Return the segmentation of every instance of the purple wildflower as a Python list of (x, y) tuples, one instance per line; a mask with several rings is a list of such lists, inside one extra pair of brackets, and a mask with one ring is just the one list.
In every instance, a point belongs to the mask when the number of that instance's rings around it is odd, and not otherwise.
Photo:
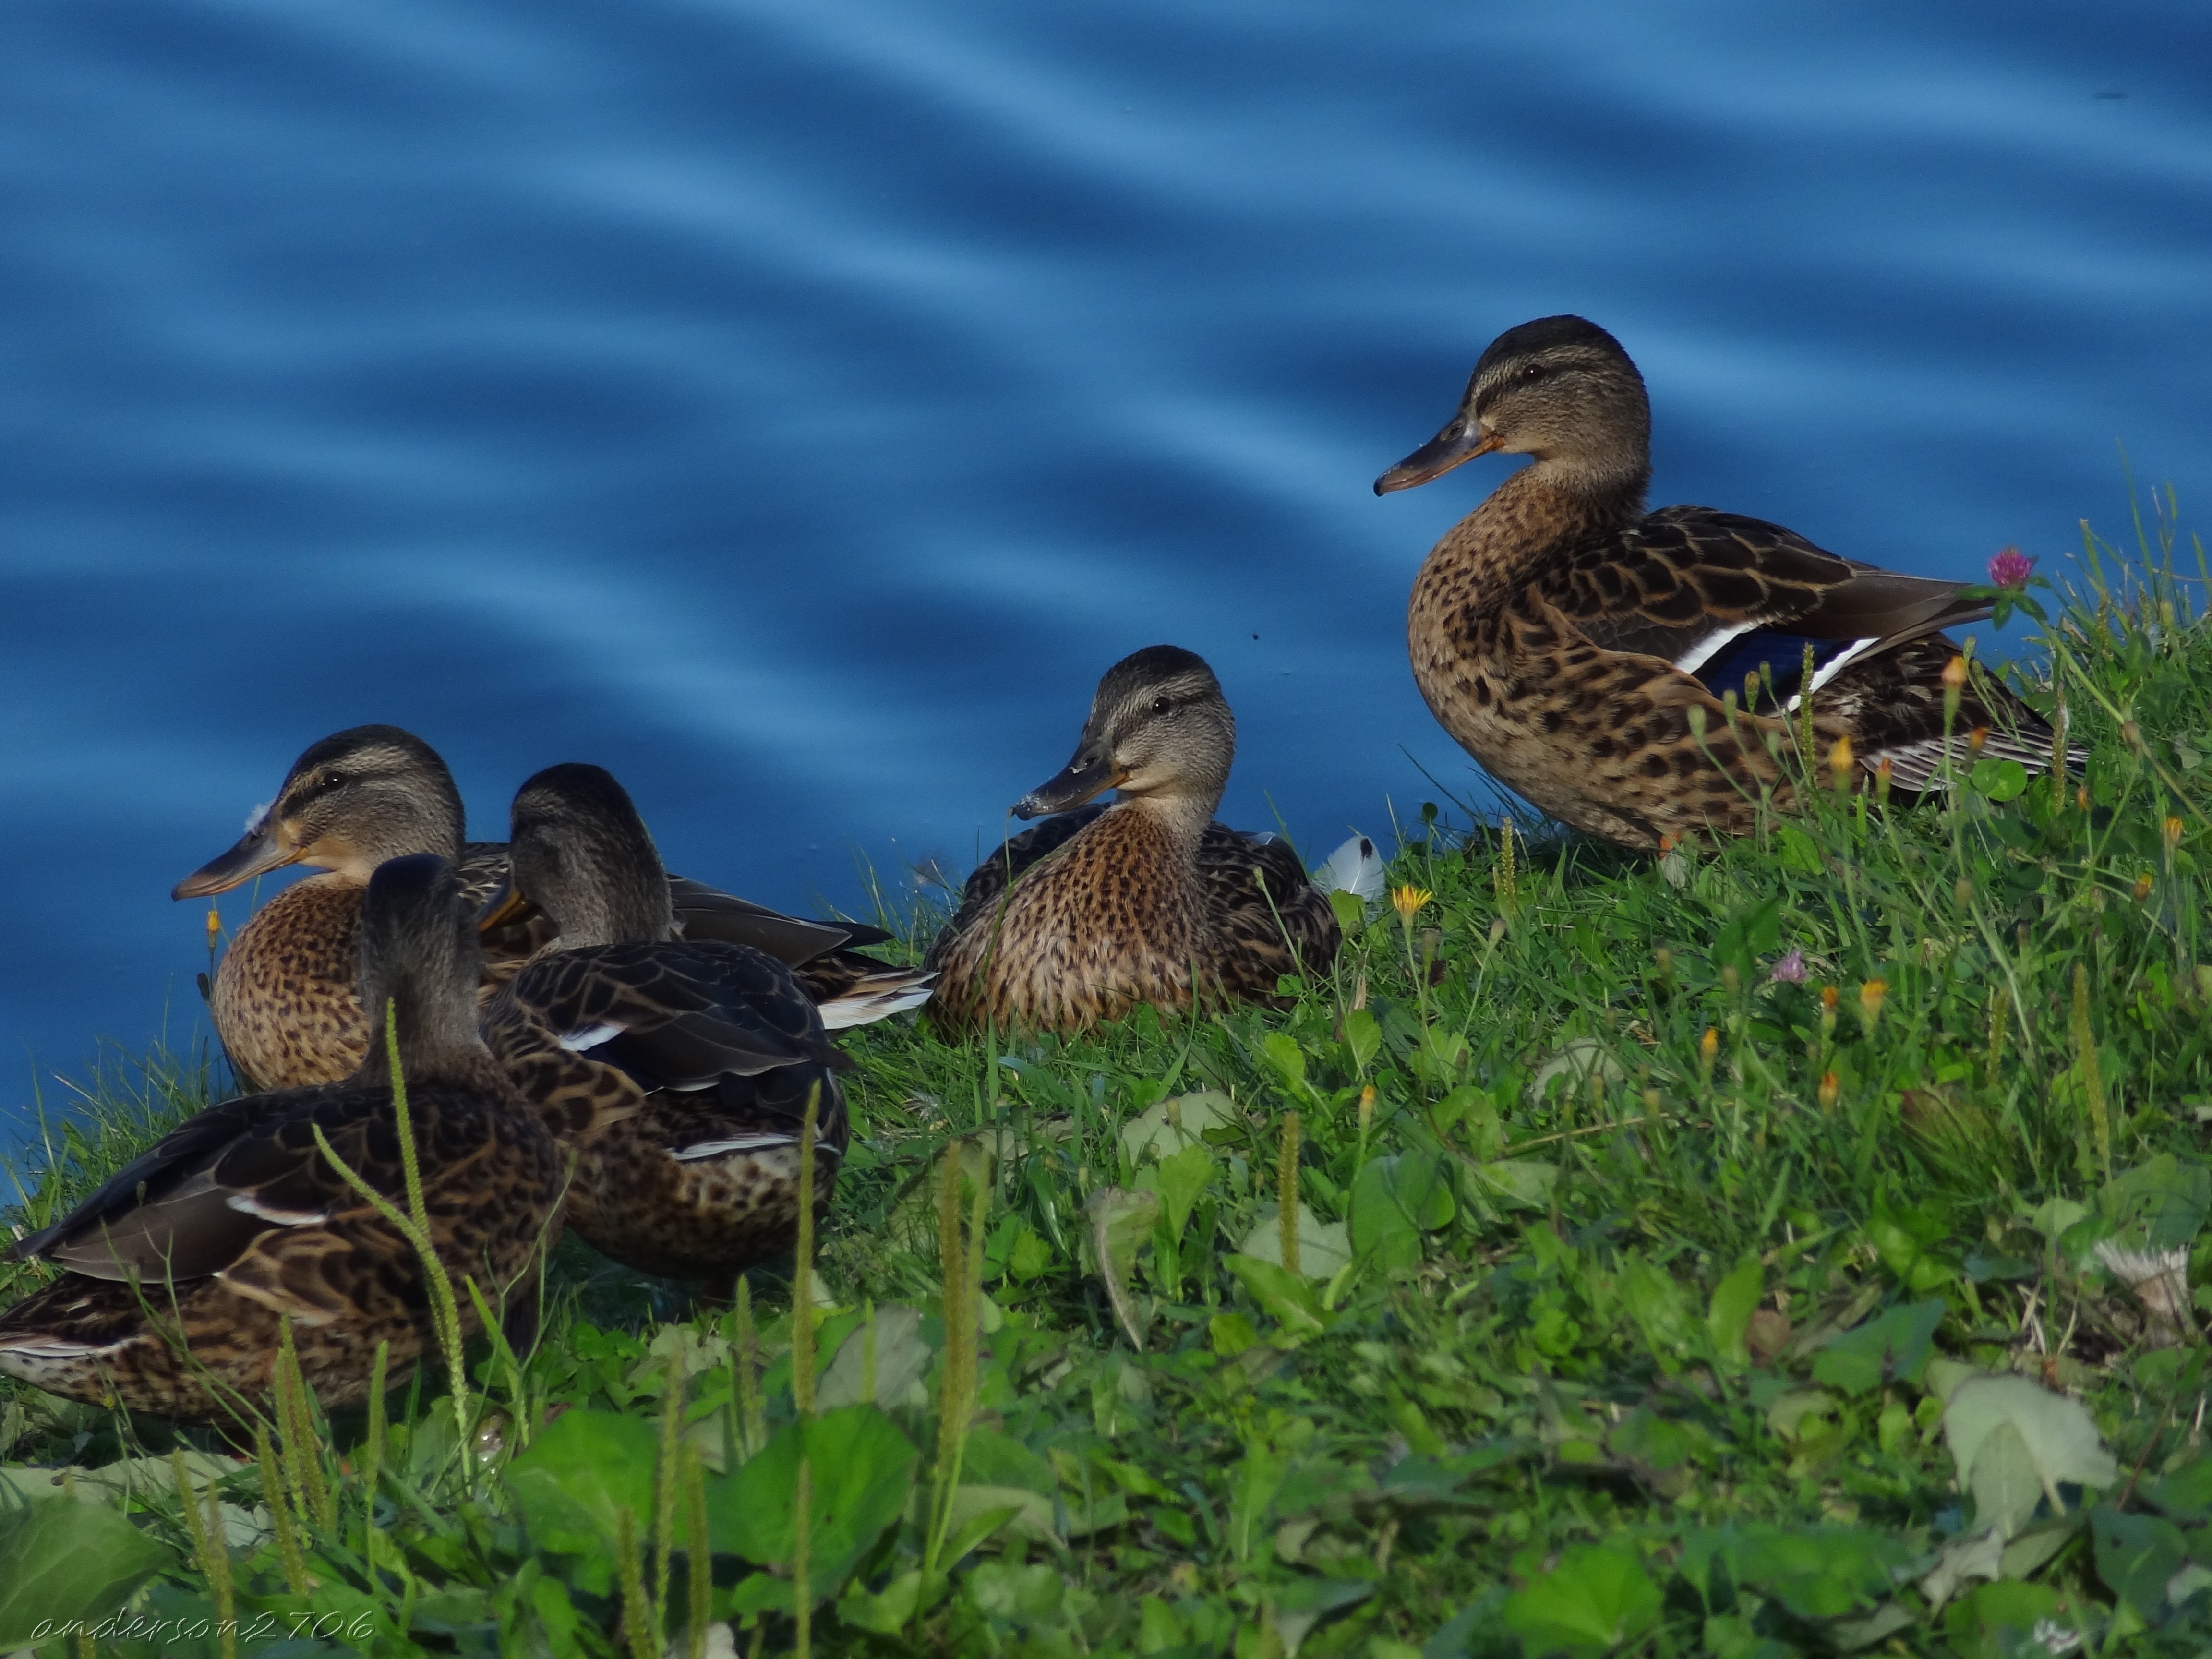
[(2021, 553), (2016, 546), (2006, 546), (1989, 560), (1988, 573), (1991, 585), (2003, 588), (2024, 587), (2033, 573), (2036, 560)]
[(1799, 984), (1804, 982), (1808, 973), (1802, 948), (1794, 948), (1775, 962), (1770, 970), (1770, 981)]

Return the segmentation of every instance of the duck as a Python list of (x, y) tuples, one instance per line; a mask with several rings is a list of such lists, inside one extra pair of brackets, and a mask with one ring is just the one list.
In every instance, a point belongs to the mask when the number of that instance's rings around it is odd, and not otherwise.
[(1457, 410), (1439, 434), (1375, 480), (1378, 495), (1427, 483), (1476, 457), (1494, 453), (1532, 457), (1437, 543), (1419, 572), (1408, 605), (1408, 645), (1415, 680), (1437, 721), (1494, 778), (1565, 825), (1629, 848), (1659, 850), (1703, 832), (1741, 836), (1756, 824), (1763, 799), (1791, 806), (1794, 730), (1809, 712), (1816, 756), (1863, 784), (1885, 775), (1907, 797), (1942, 790), (1953, 766), (1985, 757), (2015, 760), (2033, 774), (2051, 764), (2052, 731), (2006, 688), (1965, 666), (1947, 630), (1986, 619), (1992, 607), (1963, 583), (1899, 574), (1829, 552), (1782, 526), (1699, 506), (1645, 509), (1650, 469), (1649, 399), (1642, 376), (1613, 335), (1578, 315), (1540, 318), (1502, 332), (1480, 355)]
[(557, 937), (512, 975), (483, 1012), (488, 1048), (576, 1159), (565, 1224), (610, 1259), (641, 1273), (726, 1287), (742, 1270), (790, 1247), (797, 1232), (801, 1128), (811, 1103), (816, 1122), (815, 1206), (826, 1212), (850, 1134), (838, 1071), (848, 1063), (830, 1044), (821, 1012), (788, 965), (748, 945), (684, 938), (655, 845), (626, 790), (599, 766), (569, 763), (542, 770), (524, 782), (513, 801), (509, 882), (557, 927)]
[[(433, 1341), (422, 1266), (413, 1245), (343, 1180), (317, 1145), (317, 1130), (352, 1170), (403, 1212), (407, 1201), (387, 1048), (380, 1042), (349, 1078), (332, 1084), (237, 1097), (197, 1114), (114, 1175), (63, 1218), (15, 1243), (9, 1255), (55, 1267), (60, 1276), (0, 1313), (0, 1372), (57, 1395), (191, 1422), (217, 1423), (270, 1395), (288, 1319), (302, 1375), (325, 1409), (343, 1409), (366, 1398), (379, 1343), (389, 1343), (389, 1381), (403, 1381)], [(432, 1245), (455, 1285), (465, 1334), (481, 1328), (463, 1279), (472, 1279), (490, 1307), (535, 1313), (534, 1271), (556, 1229), (564, 1164), (554, 1138), (494, 1061), (476, 1027), (478, 956), (474, 916), (450, 863), (430, 854), (383, 862), (364, 883), (357, 922), (359, 994), (365, 1007), (392, 1010)]]
[[(1100, 680), (1075, 755), (1066, 767), (1012, 807), (1017, 817), (1045, 821), (1011, 839), (966, 879), (959, 903), (924, 957), (939, 975), (930, 1018), (948, 1036), (992, 1025), (1000, 1030), (1074, 1031), (1121, 1017), (1139, 1003), (1174, 1012), (1240, 1002), (1286, 1006), (1277, 988), (1282, 976), (1327, 972), (1341, 944), (1333, 907), (1286, 842), (1244, 835), (1213, 821), (1235, 756), (1235, 719), (1210, 665), (1190, 651), (1164, 644), (1139, 650), (1113, 665)], [(1109, 788), (1119, 792), (1114, 803), (1085, 805)]]
[[(371, 872), (391, 857), (434, 853), (455, 866), (466, 892), (480, 901), (507, 887), (507, 851), (502, 843), (465, 841), (463, 803), (446, 763), (425, 740), (393, 725), (370, 724), (343, 730), (311, 744), (292, 765), (271, 804), (250, 814), (240, 841), (174, 886), (173, 899), (213, 896), (285, 865), (305, 865), (319, 872), (270, 899), (233, 938), (206, 990), (213, 1021), (235, 1072), (251, 1088), (270, 1089), (335, 1082), (352, 1074), (368, 1049), (368, 1029), (356, 994), (355, 963), (362, 894)], [(689, 935), (746, 942), (803, 969), (811, 990), (840, 1025), (869, 1023), (915, 1005), (927, 990), (917, 972), (882, 963), (852, 948), (890, 939), (880, 927), (793, 918), (695, 881), (672, 878), (672, 896)], [(518, 899), (480, 933), (483, 988), (489, 993), (555, 935), (550, 923)]]

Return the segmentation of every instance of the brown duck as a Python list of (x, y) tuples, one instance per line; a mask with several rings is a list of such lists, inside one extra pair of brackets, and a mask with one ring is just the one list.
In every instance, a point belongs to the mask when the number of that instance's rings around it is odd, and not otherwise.
[[(1157, 645), (1123, 659), (1102, 678), (1074, 757), (1064, 770), (1013, 807), (1018, 817), (1060, 815), (1012, 839), (969, 878), (959, 908), (933, 944), (927, 961), (939, 972), (932, 1018), (952, 1033), (994, 1023), (1000, 1029), (1077, 1030), (1121, 1016), (1139, 1002), (1175, 1011), (1237, 1000), (1277, 1004), (1279, 977), (1326, 970), (1340, 945), (1335, 915), (1287, 843), (1246, 836), (1212, 821), (1234, 759), (1235, 721), (1213, 673), (1200, 657), (1177, 647)], [(1112, 805), (1073, 811), (1109, 787), (1121, 793)]]
[[(1472, 458), (1493, 452), (1533, 456), (1434, 547), (1415, 580), (1407, 632), (1414, 677), (1438, 721), (1492, 775), (1565, 824), (1629, 847), (1648, 848), (1703, 829), (1740, 834), (1753, 825), (1762, 793), (1787, 806), (1790, 775), (1768, 744), (1790, 744), (1793, 714), (1809, 695), (1819, 759), (1847, 738), (1856, 765), (1911, 793), (1942, 787), (1945, 773), (1945, 671), (1960, 653), (1941, 630), (1985, 619), (1990, 609), (1954, 582), (1904, 576), (1828, 553), (1783, 526), (1700, 507), (1644, 510), (1650, 474), (1648, 401), (1641, 375), (1613, 336), (1579, 317), (1559, 315), (1510, 329), (1481, 354), (1458, 412), (1435, 438), (1376, 480), (1377, 494), (1425, 483)], [(1977, 674), (1962, 687), (1952, 725), (1952, 765), (1989, 755), (2047, 769), (2051, 732), (2005, 689)]]
[[(318, 1127), (342, 1159), (398, 1208), (407, 1205), (386, 1051), (381, 1047), (352, 1077), (337, 1084), (236, 1098), (196, 1115), (117, 1174), (64, 1219), (15, 1243), (12, 1255), (53, 1263), (62, 1276), (0, 1314), (0, 1371), (70, 1397), (190, 1420), (215, 1421), (268, 1394), (288, 1316), (304, 1376), (326, 1408), (343, 1407), (364, 1398), (378, 1342), (390, 1343), (391, 1379), (402, 1380), (433, 1340), (419, 1257), (410, 1245), (340, 1177), (314, 1142)], [(541, 1256), (560, 1197), (562, 1158), (553, 1138), (494, 1063), (475, 1028), (478, 955), (473, 914), (445, 860), (421, 854), (385, 863), (366, 882), (358, 923), (361, 996), (368, 1007), (392, 1006), (433, 1244), (456, 1286), (465, 1328), (479, 1322), (461, 1281), (472, 1277), (488, 1304), (534, 1306), (535, 1286), (524, 1282)]]
[[(294, 763), (271, 806), (256, 811), (236, 845), (178, 884), (173, 898), (221, 894), (266, 871), (300, 863), (323, 872), (277, 894), (236, 934), (217, 967), (208, 996), (218, 1034), (240, 1077), (264, 1089), (334, 1081), (351, 1074), (367, 1049), (367, 1030), (356, 991), (354, 960), (362, 892), (370, 872), (388, 858), (428, 852), (456, 862), (465, 890), (479, 900), (501, 886), (507, 872), (504, 844), (465, 842), (463, 805), (447, 765), (427, 743), (397, 726), (373, 725), (338, 732), (313, 745)], [(696, 882), (671, 878), (672, 899), (687, 936), (747, 943), (797, 967), (832, 1025), (863, 1024), (912, 1006), (927, 994), (918, 975), (848, 949), (890, 937), (873, 927), (791, 918)], [(554, 936), (550, 923), (519, 902), (482, 938), (483, 984), (492, 988)]]
[(826, 1206), (848, 1135), (836, 1054), (815, 1005), (786, 965), (744, 945), (681, 939), (658, 853), (628, 794), (599, 767), (568, 763), (544, 770), (523, 784), (512, 806), (512, 885), (558, 927), (558, 939), (518, 970), (487, 1007), (483, 1024), (489, 1048), (561, 1138), (578, 1149), (567, 1224), (609, 1257), (641, 1272), (726, 1285), (738, 1271), (789, 1247), (796, 1232), (800, 1129), (810, 1097), (817, 1103), (817, 1208)]

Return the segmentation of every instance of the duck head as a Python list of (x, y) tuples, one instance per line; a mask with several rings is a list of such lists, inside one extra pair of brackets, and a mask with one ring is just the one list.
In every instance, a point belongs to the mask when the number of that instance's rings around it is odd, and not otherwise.
[(1563, 481), (1601, 485), (1632, 481), (1639, 491), (1649, 473), (1650, 405), (1642, 377), (1616, 339), (1582, 317), (1563, 315), (1528, 322), (1498, 336), (1480, 357), (1457, 412), (1436, 437), (1379, 477), (1373, 486), (1377, 495), (1426, 483), (1475, 456), (1494, 453), (1531, 455), (1540, 467)]
[(1072, 810), (1112, 787), (1124, 799), (1200, 801), (1209, 817), (1225, 785), (1235, 750), (1235, 720), (1212, 672), (1201, 658), (1173, 646), (1154, 646), (1131, 654), (1109, 670), (1099, 684), (1075, 755), (1066, 769), (1016, 804), (1012, 811), (1024, 820)]
[(675, 936), (675, 923), (667, 878), (653, 840), (626, 791), (605, 769), (584, 763), (564, 763), (544, 769), (526, 781), (515, 796), (511, 812), (510, 873), (507, 884), (485, 907), (482, 925), (493, 927), (523, 900), (538, 905), (558, 927), (561, 947), (665, 941)]
[(175, 885), (173, 899), (220, 894), (264, 872), (296, 862), (326, 869), (362, 884), (386, 860), (424, 852), (457, 860), (464, 833), (463, 806), (447, 766), (429, 745), (398, 727), (380, 725), (354, 727), (311, 745), (295, 763), (272, 804), (253, 815), (239, 842)]
[(482, 962), (472, 908), (464, 899), (453, 866), (437, 854), (422, 854), (393, 858), (379, 865), (368, 878), (364, 896), (360, 944), (360, 996), (369, 1021), (370, 1042), (359, 1076), (380, 1083), (387, 1076), (385, 1026), (387, 1006), (396, 1026), (403, 1076), (410, 1079), (481, 1075), (492, 1063), (477, 1029), (476, 1005)]

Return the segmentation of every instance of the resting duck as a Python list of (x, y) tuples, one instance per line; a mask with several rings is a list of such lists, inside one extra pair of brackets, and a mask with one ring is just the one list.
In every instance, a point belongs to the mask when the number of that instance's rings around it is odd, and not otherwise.
[[(1279, 977), (1327, 969), (1341, 942), (1334, 913), (1287, 843), (1246, 836), (1212, 821), (1234, 759), (1235, 721), (1212, 672), (1199, 656), (1171, 646), (1140, 650), (1112, 666), (1099, 684), (1076, 754), (1067, 768), (1012, 808), (1022, 819), (1062, 814), (1012, 839), (967, 879), (960, 906), (931, 946), (927, 963), (940, 974), (931, 1014), (941, 1029), (957, 1033), (992, 1022), (1001, 1029), (1074, 1030), (1121, 1016), (1139, 1002), (1173, 1010), (1237, 1000), (1277, 1005)], [(1073, 811), (1109, 787), (1121, 792), (1114, 805)]]
[[(273, 804), (253, 813), (240, 842), (174, 887), (173, 898), (211, 896), (287, 864), (306, 864), (324, 872), (284, 890), (237, 933), (217, 967), (208, 996), (217, 1031), (240, 1076), (258, 1088), (302, 1086), (350, 1076), (368, 1047), (354, 969), (362, 891), (372, 871), (390, 858), (428, 852), (456, 862), (465, 890), (480, 900), (505, 882), (507, 849), (501, 843), (465, 842), (463, 803), (443, 759), (425, 742), (397, 726), (372, 724), (340, 732), (309, 747), (292, 766)], [(745, 942), (799, 967), (833, 1024), (863, 1024), (908, 1006), (927, 994), (912, 971), (890, 966), (847, 948), (890, 938), (882, 929), (788, 917), (692, 881), (672, 880), (672, 896), (687, 936)], [(554, 935), (550, 923), (519, 902), (482, 936), (483, 984), (493, 988)]]
[[(1696, 506), (1644, 511), (1650, 471), (1648, 399), (1640, 374), (1612, 335), (1578, 316), (1528, 322), (1501, 335), (1480, 356), (1457, 414), (1434, 439), (1376, 479), (1377, 495), (1428, 483), (1473, 457), (1495, 452), (1534, 456), (1434, 547), (1415, 580), (1407, 631), (1415, 678), (1438, 721), (1492, 775), (1565, 824), (1628, 847), (1649, 848), (1705, 828), (1739, 834), (1753, 827), (1763, 791), (1786, 806), (1791, 785), (1768, 739), (1790, 744), (1789, 717), (1809, 694), (1820, 759), (1843, 738), (1868, 774), (1887, 764), (1900, 790), (1942, 787), (1946, 668), (1960, 653), (1940, 630), (1985, 619), (1990, 609), (1953, 582), (1902, 576), (1828, 553), (1782, 526)], [(1978, 675), (1962, 688), (1954, 725), (1956, 764), (1972, 752), (2048, 768), (2051, 731), (2006, 690)]]
[[(216, 1421), (268, 1395), (288, 1315), (303, 1375), (328, 1410), (363, 1400), (379, 1341), (390, 1343), (390, 1379), (401, 1381), (433, 1340), (419, 1259), (411, 1245), (343, 1181), (314, 1143), (318, 1126), (341, 1158), (397, 1207), (407, 1206), (386, 1050), (381, 1042), (352, 1077), (335, 1084), (234, 1099), (195, 1115), (118, 1173), (61, 1221), (16, 1243), (11, 1255), (52, 1262), (62, 1276), (0, 1314), (0, 1371), (56, 1394), (188, 1420)], [(554, 1139), (507, 1082), (477, 1035), (474, 1014), (479, 960), (472, 913), (444, 860), (421, 854), (385, 863), (366, 882), (358, 922), (360, 994), (366, 1006), (396, 1008), (398, 1047), (433, 1243), (457, 1288), (472, 1276), (488, 1304), (534, 1306), (535, 1287), (520, 1283), (541, 1258), (559, 1200), (563, 1162)], [(462, 1289), (457, 1301), (465, 1328), (478, 1328), (473, 1302)]]
[(809, 1097), (817, 1102), (817, 1208), (826, 1206), (848, 1135), (835, 1053), (817, 1007), (786, 965), (747, 945), (680, 938), (667, 881), (650, 835), (620, 784), (599, 767), (569, 763), (544, 769), (524, 783), (513, 803), (511, 883), (558, 927), (558, 938), (515, 973), (485, 1009), (483, 1028), (492, 1052), (561, 1139), (578, 1149), (566, 1223), (606, 1255), (642, 1273), (726, 1284), (737, 1272), (791, 1245), (798, 1218), (799, 1138)]

